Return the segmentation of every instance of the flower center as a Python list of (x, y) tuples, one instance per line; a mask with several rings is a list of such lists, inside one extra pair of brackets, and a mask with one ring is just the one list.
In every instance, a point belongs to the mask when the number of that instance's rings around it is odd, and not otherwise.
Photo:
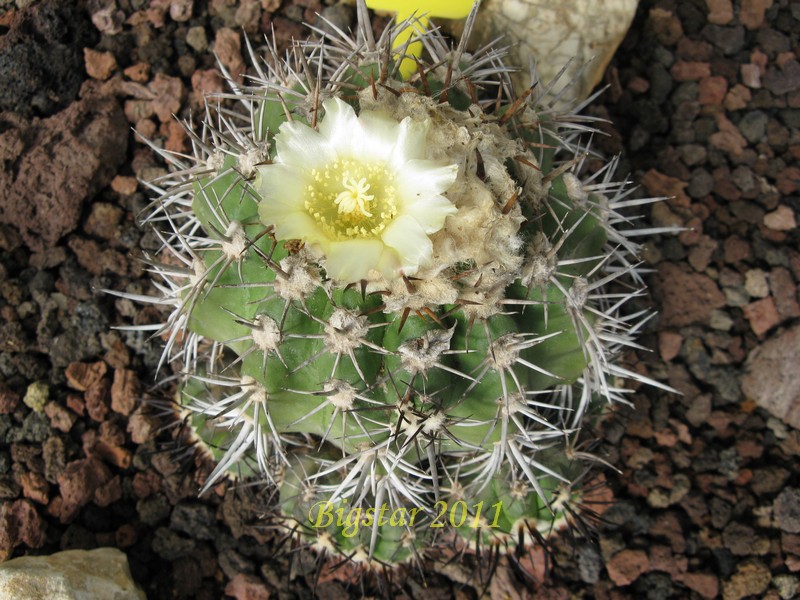
[(313, 169), (311, 173), (312, 182), (308, 185), (304, 208), (326, 234), (336, 240), (377, 237), (398, 214), (395, 195), (394, 176), (382, 163), (364, 163), (349, 159), (338, 159), (321, 170)]

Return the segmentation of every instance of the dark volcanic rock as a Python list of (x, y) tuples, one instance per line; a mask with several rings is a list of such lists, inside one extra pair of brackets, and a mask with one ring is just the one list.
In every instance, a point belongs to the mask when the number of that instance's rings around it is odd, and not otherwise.
[(12, 23), (9, 32), (0, 38), (0, 111), (10, 110), (24, 116), (39, 115), (46, 116), (65, 106), (76, 98), (81, 83), (85, 77), (83, 66), (83, 47), (90, 44), (95, 33), (88, 18), (74, 3), (57, 0), (48, 0), (40, 3), (35, 3), (19, 13)]

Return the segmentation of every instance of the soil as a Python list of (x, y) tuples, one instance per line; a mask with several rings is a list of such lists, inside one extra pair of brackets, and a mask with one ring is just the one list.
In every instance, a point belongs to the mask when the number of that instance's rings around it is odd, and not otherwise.
[(144, 293), (150, 285), (137, 256), (159, 242), (135, 223), (150, 194), (138, 181), (163, 173), (166, 166), (130, 127), (167, 150), (188, 151), (188, 139), (172, 116), (187, 117), (199, 109), (202, 93), (224, 88), (211, 48), (232, 73), (242, 72), (242, 34), (256, 39), (273, 28), (282, 44), (305, 34), (300, 22), (314, 23), (318, 12), (346, 26), (353, 10), (309, 0), (95, 0), (84, 3), (0, 0), (0, 110), (0, 144), (0, 559), (72, 548), (118, 547), (128, 555), (133, 575), (150, 599), (386, 596), (421, 598), (696, 598), (792, 598), (800, 593), (800, 396), (798, 392), (800, 247), (796, 219), (800, 206), (800, 5), (789, 0), (641, 0), (634, 23), (605, 76), (608, 89), (588, 111), (607, 120), (595, 142), (605, 155), (622, 154), (619, 174), (641, 184), (643, 194), (669, 197), (642, 216), (655, 227), (685, 226), (680, 235), (651, 237), (643, 257), (651, 270), (649, 302), (660, 310), (640, 339), (645, 350), (625, 357), (630, 367), (679, 390), (680, 395), (645, 386), (631, 394), (632, 408), (618, 408), (599, 431), (600, 454), (613, 466), (572, 529), (522, 556), (468, 556), (359, 579), (347, 568), (331, 570), (306, 550), (292, 550), (282, 533), (260, 518), (269, 499), (258, 487), (221, 483), (203, 499), (196, 496), (205, 468), (177, 455), (162, 417), (145, 400), (166, 393), (153, 387), (159, 344), (112, 327), (159, 321), (156, 311), (100, 292), (105, 289)]

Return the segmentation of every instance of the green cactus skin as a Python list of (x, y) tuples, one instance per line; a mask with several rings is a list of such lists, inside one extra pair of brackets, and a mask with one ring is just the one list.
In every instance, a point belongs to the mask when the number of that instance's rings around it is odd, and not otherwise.
[[(461, 45), (451, 50), (436, 30), (421, 34), (429, 56), (410, 80), (398, 80), (389, 29), (375, 42), (365, 7), (360, 3), (358, 31), (353, 40), (343, 32), (320, 41), (297, 42), (284, 62), (272, 47), (265, 61), (253, 57), (257, 73), (249, 87), (233, 87), (231, 97), (247, 110), (238, 114), (209, 99), (207, 117), (198, 130), (186, 125), (194, 145), (194, 160), (161, 151), (176, 169), (150, 186), (158, 193), (145, 219), (159, 230), (164, 248), (148, 260), (161, 295), (150, 299), (171, 311), (157, 332), (168, 339), (162, 362), (179, 364), (185, 374), (178, 400), (201, 443), (217, 462), (204, 490), (230, 473), (262, 479), (280, 492), (275, 516), (308, 546), (365, 565), (393, 565), (418, 558), (456, 533), (474, 547), (494, 546), (504, 551), (530, 542), (567, 521), (593, 457), (575, 450), (582, 420), (606, 403), (624, 401), (623, 378), (643, 379), (613, 362), (650, 314), (626, 312), (628, 301), (642, 293), (634, 237), (643, 233), (619, 211), (654, 200), (632, 200), (625, 184), (612, 182), (616, 160), (581, 180), (592, 119), (551, 109), (545, 85), (512, 97), (502, 50), (466, 54), (464, 44), (478, 11), (472, 10)], [(319, 127), (330, 98), (343, 98), (358, 114), (385, 114), (395, 121), (427, 119), (427, 157), (459, 167), (455, 182), (444, 194), (457, 210), (431, 238), (435, 263), (412, 276), (399, 274), (346, 282), (327, 276), (325, 257), (297, 240), (277, 239), (273, 225), (265, 225), (261, 189), (270, 189), (271, 165), (280, 160), (276, 137), (290, 121)], [(352, 191), (343, 201), (364, 200), (366, 192)]]

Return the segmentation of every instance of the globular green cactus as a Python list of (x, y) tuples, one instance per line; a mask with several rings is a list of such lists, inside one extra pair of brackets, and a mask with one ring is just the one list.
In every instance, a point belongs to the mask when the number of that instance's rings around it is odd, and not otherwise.
[(183, 375), (178, 401), (199, 442), (217, 462), (204, 488), (231, 474), (262, 479), (278, 491), (276, 518), (309, 546), (361, 563), (390, 565), (420, 557), (430, 548), (459, 537), (470, 547), (516, 548), (566, 522), (581, 499), (581, 485), (595, 457), (576, 450), (582, 421), (608, 402), (624, 400), (621, 378), (640, 378), (614, 362), (650, 314), (625, 310), (642, 291), (635, 237), (643, 232), (619, 211), (650, 200), (633, 200), (625, 184), (612, 182), (615, 160), (588, 176), (585, 169), (592, 119), (556, 109), (543, 83), (514, 97), (501, 49), (466, 53), (465, 42), (478, 11), (471, 12), (461, 44), (452, 49), (435, 29), (420, 34), (428, 57), (407, 80), (400, 76), (390, 28), (376, 42), (365, 6), (359, 3), (357, 35), (337, 34), (294, 44), (283, 61), (272, 47), (263, 61), (254, 57), (254, 76), (225, 96), (207, 99), (206, 117), (198, 127), (186, 126), (194, 147), (194, 157), (163, 153), (176, 168), (151, 186), (159, 193), (145, 219), (157, 228), (164, 247), (148, 261), (161, 295), (150, 299), (171, 311), (156, 333), (167, 340), (163, 361), (179, 363)]

